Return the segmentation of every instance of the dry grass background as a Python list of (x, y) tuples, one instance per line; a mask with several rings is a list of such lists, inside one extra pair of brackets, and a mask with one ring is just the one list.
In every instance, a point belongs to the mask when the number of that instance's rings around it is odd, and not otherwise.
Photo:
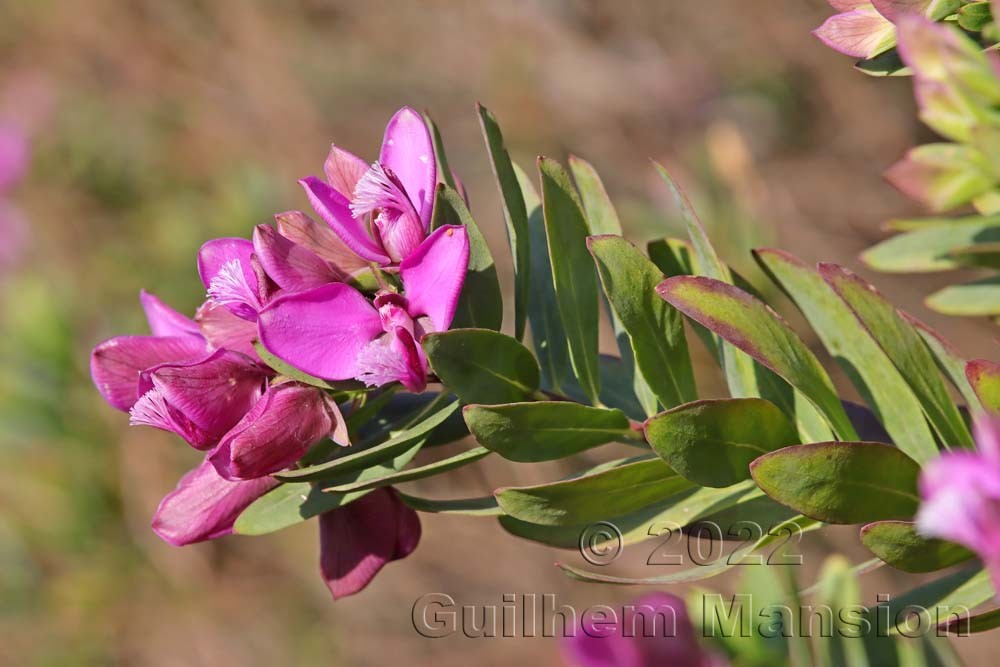
[[(561, 554), (509, 537), (490, 519), (425, 517), (423, 544), (411, 559), (389, 566), (364, 594), (333, 605), (318, 576), (313, 523), (268, 538), (227, 540), (180, 550), (159, 542), (147, 527), (154, 505), (195, 457), (177, 440), (149, 430), (127, 429), (125, 418), (104, 406), (88, 382), (86, 354), (98, 339), (143, 328), (136, 295), (142, 286), (191, 311), (202, 299), (193, 259), (200, 243), (216, 235), (244, 235), (275, 211), (307, 206), (294, 180), (319, 171), (330, 140), (373, 158), (386, 120), (403, 103), (430, 110), (444, 132), (451, 161), (469, 190), (473, 211), (498, 256), (505, 243), (499, 205), (472, 105), (478, 99), (497, 113), (516, 161), (529, 168), (535, 155), (579, 154), (597, 165), (635, 241), (678, 231), (677, 219), (646, 158), (664, 161), (691, 190), (725, 258), (751, 272), (748, 247), (777, 244), (810, 261), (838, 261), (858, 269), (857, 252), (882, 236), (879, 221), (917, 209), (881, 181), (880, 172), (926, 132), (916, 123), (908, 82), (869, 80), (808, 35), (829, 11), (822, 0), (688, 2), (621, 0), (350, 2), (320, 1), (0, 0), (0, 112), (26, 119), (35, 131), (36, 153), (30, 177), (16, 195), (30, 220), (28, 249), (3, 279), (0, 396), (0, 665), (125, 665), (406, 664), (460, 665), (557, 664), (555, 644), (546, 640), (420, 639), (410, 626), (410, 606), (423, 592), (449, 592), (462, 604), (499, 603), (502, 593), (550, 592), (581, 606), (624, 600), (637, 591), (570, 584), (551, 565)], [(969, 356), (993, 356), (993, 329), (985, 323), (935, 317), (920, 302), (939, 278), (877, 276), (861, 269), (899, 304), (938, 327)], [(491, 463), (412, 486), (415, 493), (437, 497), (479, 495), (501, 485), (541, 482), (566, 473), (570, 464), (535, 466)], [(804, 570), (814, 574), (825, 549), (837, 548), (863, 559), (850, 531), (836, 531), (809, 546)], [(877, 574), (867, 592), (901, 591), (913, 582), (901, 575)], [(721, 383), (702, 355), (700, 385), (705, 395), (719, 395)], [(990, 640), (978, 637), (957, 642), (972, 664)], [(707, 582), (725, 591), (731, 580)]]

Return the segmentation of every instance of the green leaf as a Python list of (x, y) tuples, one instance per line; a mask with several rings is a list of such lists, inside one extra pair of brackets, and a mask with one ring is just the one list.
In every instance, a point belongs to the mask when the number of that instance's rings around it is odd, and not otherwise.
[(646, 421), (644, 428), (646, 438), (652, 448), (680, 475), (702, 486), (725, 487), (750, 478), (749, 463), (763, 454), (798, 442), (798, 433), (783, 412), (771, 403), (758, 397), (737, 399), (708, 399), (686, 404), (659, 414)]
[(339, 507), (365, 495), (369, 491), (363, 491), (346, 495), (325, 493), (320, 489), (307, 482), (282, 484), (256, 500), (240, 514), (234, 525), (234, 532), (243, 535), (261, 535), (277, 531)]
[(943, 540), (923, 537), (916, 532), (914, 523), (906, 521), (879, 521), (863, 526), (860, 531), (862, 543), (875, 555), (883, 561), (897, 569), (913, 573), (930, 572), (943, 569), (974, 557), (970, 551), (959, 545)]
[(501, 290), (493, 258), (483, 236), (467, 208), (464, 200), (458, 192), (444, 184), (438, 184), (431, 227), (436, 229), (444, 225), (464, 225), (467, 229), (470, 248), (469, 263), (462, 292), (458, 302), (452, 326), (456, 328), (483, 328), (499, 330), (502, 324), (503, 307)]
[(493, 114), (478, 102), (477, 109), (484, 138), (503, 204), (503, 213), (507, 228), (508, 238), (514, 265), (515, 287), (515, 337), (519, 340), (523, 339), (531, 286), (531, 251), (527, 209), (524, 196), (507, 149), (499, 126)]
[(794, 534), (817, 528), (818, 524), (812, 519), (799, 516), (774, 527), (757, 540), (738, 548), (725, 558), (719, 558), (709, 563), (659, 576), (642, 578), (630, 578), (593, 572), (560, 563), (555, 563), (564, 573), (572, 579), (584, 582), (625, 585), (656, 585), (661, 586), (699, 581), (716, 576), (743, 563), (745, 558), (760, 549), (778, 540), (786, 539), (790, 532)]
[(967, 283), (948, 286), (930, 295), (926, 300), (926, 305), (933, 310), (947, 315), (976, 317), (985, 316), (992, 316), (1000, 314), (1000, 276), (991, 276), (986, 278)]
[(541, 201), (536, 192), (529, 176), (514, 163), (514, 169), (527, 207), (530, 244), (530, 266), (531, 286), (528, 304), (528, 316), (531, 327), (532, 344), (540, 365), (543, 386), (559, 392), (564, 392), (563, 382), (570, 374), (569, 352), (553, 283), (553, 274), (549, 260), (547, 239)]
[(597, 403), (600, 383), (598, 363), (598, 326), (599, 322), (597, 277), (586, 245), (587, 227), (579, 199), (564, 169), (556, 162), (547, 158), (539, 158), (538, 165), (541, 181), (544, 220), (548, 243), (549, 258), (558, 306), (569, 346), (570, 360), (576, 376), (591, 402)]
[(328, 480), (349, 471), (362, 470), (371, 466), (381, 464), (405, 452), (415, 451), (426, 442), (431, 432), (443, 423), (459, 406), (458, 401), (452, 401), (418, 423), (395, 434), (383, 443), (367, 449), (322, 463), (302, 468), (285, 471), (275, 474), (276, 478), (286, 481), (299, 481)]
[(828, 608), (835, 611), (832, 619), (834, 631), (828, 636), (822, 632), (814, 640), (823, 657), (819, 664), (826, 665), (849, 665), (853, 667), (868, 667), (869, 663), (864, 644), (856, 634), (857, 628), (845, 622), (841, 610), (856, 608), (861, 604), (861, 591), (856, 577), (849, 561), (844, 556), (836, 555), (829, 557), (823, 562), (813, 601), (820, 609)]
[(680, 313), (656, 296), (655, 289), (663, 277), (660, 271), (629, 242), (619, 236), (591, 236), (586, 243), (595, 260), (605, 293), (629, 338), (634, 353), (637, 368), (661, 404), (670, 407), (694, 400), (697, 394)]
[(977, 359), (969, 362), (966, 367), (966, 376), (982, 407), (986, 411), (995, 415), (1000, 415), (1000, 365), (984, 359)]
[(453, 470), (475, 462), (487, 456), (491, 451), (481, 447), (476, 447), (452, 456), (432, 463), (403, 470), (389, 470), (375, 477), (354, 482), (325, 487), (324, 491), (330, 493), (348, 493), (384, 487), (433, 476)]
[(443, 140), (439, 129), (426, 110), (422, 115), (430, 133), (432, 140), (437, 169), (438, 181), (444, 183), (448, 186), (457, 190), (458, 186), (455, 180), (453, 172), (450, 166), (445, 152)]
[(680, 477), (661, 460), (652, 458), (565, 480), (536, 486), (499, 488), (495, 492), (499, 505), (507, 515), (532, 524), (554, 526), (572, 526), (594, 522), (635, 511), (694, 487), (690, 482)]
[(949, 622), (938, 626), (944, 631), (962, 636), (969, 634), (975, 634), (991, 630), (1000, 627), (1000, 608), (974, 615), (969, 618), (965, 618), (953, 619)]
[(969, 246), (1000, 241), (1000, 227), (995, 218), (986, 217), (963, 221), (956, 220), (948, 226), (935, 226), (923, 228), (895, 236), (868, 249), (860, 257), (868, 265), (882, 272), (931, 272), (959, 269), (963, 265), (951, 253), (956, 250), (966, 250)]
[(899, 313), (914, 329), (921, 336), (935, 360), (938, 367), (962, 396), (968, 405), (975, 405), (978, 400), (967, 378), (965, 370), (967, 362), (958, 350), (938, 332), (907, 313), (900, 311)]
[[(887, 633), (891, 636), (897, 636), (909, 617), (913, 616), (912, 627), (917, 627), (926, 630), (940, 623), (949, 623), (957, 613), (960, 617), (968, 615), (971, 609), (994, 597), (995, 593), (988, 572), (977, 565), (959, 571), (928, 583), (901, 595), (892, 597), (888, 602), (875, 608), (869, 608), (870, 617), (876, 620), (875, 632)], [(889, 619), (889, 627), (885, 627), (885, 619)], [(896, 619), (900, 619), (900, 626), (897, 626)]]
[(473, 498), (440, 500), (417, 497), (397, 491), (402, 501), (409, 506), (418, 511), (429, 513), (450, 514), (469, 516), (498, 516), (502, 513), (493, 495), (483, 497)]
[(857, 322), (853, 313), (816, 271), (794, 256), (779, 250), (757, 249), (753, 252), (759, 264), (777, 285), (782, 288), (803, 314), (829, 353), (843, 369), (900, 449), (921, 463), (938, 454), (938, 448), (919, 402), (895, 367), (878, 345)]
[(365, 384), (352, 380), (332, 382), (315, 377), (301, 371), (269, 352), (259, 340), (253, 340), (253, 346), (259, 357), (265, 364), (284, 377), (306, 384), (324, 389), (336, 391), (349, 390), (365, 390)]
[(953, 446), (971, 446), (971, 437), (938, 372), (934, 360), (919, 334), (873, 286), (845, 268), (832, 264), (820, 264), (818, 268), (821, 275), (854, 313), (856, 317), (893, 363), (919, 400), (930, 422), (945, 444)]
[(734, 286), (711, 278), (688, 276), (678, 276), (665, 280), (656, 290), (664, 299), (689, 317), (711, 330), (782, 377), (811, 401), (824, 416), (838, 438), (849, 440), (857, 437), (826, 372), (812, 353), (781, 318), (770, 307)]
[(948, 257), (961, 267), (1000, 269), (1000, 242), (990, 242), (988, 243), (978, 243), (974, 245), (953, 249), (948, 253)]
[(915, 462), (894, 446), (867, 442), (831, 442), (793, 446), (763, 455), (751, 464), (751, 473), (758, 486), (773, 499), (806, 515), (825, 522), (847, 524), (867, 523), (887, 519), (908, 519), (913, 517), (920, 502), (916, 483), (921, 469)]
[(479, 443), (512, 461), (531, 462), (559, 459), (602, 444), (628, 437), (631, 433), (628, 417), (619, 410), (597, 408), (570, 402), (533, 402), (491, 406), (469, 405), (464, 410), (465, 422)]
[(991, 23), (993, 19), (990, 9), (990, 1), (974, 2), (964, 5), (958, 10), (957, 21), (959, 26), (965, 30), (973, 32), (978, 32)]
[(907, 68), (900, 58), (896, 49), (892, 48), (869, 59), (861, 60), (855, 64), (855, 68), (860, 71), (871, 76), (907, 76), (911, 74), (910, 70)]
[(431, 367), (440, 380), (465, 403), (497, 404), (529, 400), (539, 388), (539, 367), (530, 351), (515, 339), (495, 331), (484, 329), (452, 329), (448, 331), (426, 334), (421, 342)]

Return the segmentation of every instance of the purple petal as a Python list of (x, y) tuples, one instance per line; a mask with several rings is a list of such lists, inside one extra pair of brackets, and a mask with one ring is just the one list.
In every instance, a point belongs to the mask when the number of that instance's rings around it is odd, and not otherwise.
[(30, 151), (28, 139), (24, 133), (10, 125), (0, 124), (0, 193), (5, 192), (22, 179), (28, 165)]
[(206, 449), (214, 445), (235, 426), (260, 398), (266, 374), (263, 369), (246, 356), (239, 353), (220, 349), (201, 360), (161, 364), (142, 373), (139, 389), (143, 394), (154, 388), (159, 395), (152, 406), (140, 400), (132, 409), (133, 422), (165, 428), (160, 400), (170, 408), (172, 420), (176, 422), (180, 416), (179, 428), (168, 428), (183, 436), (195, 448)]
[(850, 11), (871, 3), (871, 0), (827, 0), (830, 6), (839, 12), (843, 12)]
[(878, 12), (890, 21), (894, 23), (904, 14), (925, 14), (932, 3), (932, 0), (870, 0), (872, 4)]
[(213, 465), (206, 459), (199, 466), (182, 477), (175, 490), (163, 498), (153, 518), (152, 529), (165, 541), (175, 546), (181, 546), (230, 534), (235, 521), (242, 511), (258, 498), (277, 486), (278, 482), (270, 477), (238, 482), (225, 480), (218, 475)]
[(429, 316), (436, 332), (447, 330), (451, 323), (464, 282), (469, 260), (469, 245), (467, 231), (464, 226), (444, 226), (432, 233), (400, 266), (400, 273), (408, 306), (408, 311), (414, 319), (424, 315)]
[(205, 243), (199, 251), (198, 262), (199, 275), (213, 301), (228, 308), (236, 315), (245, 319), (254, 320), (257, 312), (262, 306), (262, 291), (255, 271), (252, 258), (254, 250), (252, 242), (237, 238), (220, 238)]
[(335, 190), (349, 200), (352, 196), (357, 182), (370, 166), (356, 155), (331, 144), (330, 152), (324, 164), (324, 173), (328, 184)]
[(361, 221), (354, 217), (347, 198), (322, 181), (314, 177), (308, 177), (299, 181), (306, 192), (311, 204), (316, 212), (354, 253), (366, 260), (381, 263), (389, 263), (389, 257), (384, 254), (365, 229)]
[(162, 363), (174, 361), (189, 360), (203, 357), (207, 349), (204, 341), (193, 336), (173, 337), (147, 336), (120, 336), (97, 345), (92, 352), (90, 366), (92, 379), (99, 392), (111, 406), (123, 411), (129, 411), (139, 398), (138, 383), (141, 372)]
[(281, 288), (288, 291), (302, 291), (332, 282), (342, 281), (346, 276), (309, 250), (283, 237), (270, 225), (258, 225), (254, 230), (253, 243), (256, 255), (268, 276)]
[(979, 553), (984, 559), (1000, 557), (1000, 468), (977, 453), (952, 451), (941, 455), (924, 466), (920, 479), (920, 490), (923, 501), (916, 518), (918, 529), (924, 534), (958, 542)]
[(409, 331), (402, 327), (394, 327), (391, 331), (371, 342), (358, 355), (358, 371), (355, 377), (373, 388), (399, 380), (409, 391), (416, 393), (423, 392), (426, 387), (427, 377), (427, 362), (423, 351)]
[(343, 275), (352, 276), (359, 271), (369, 268), (370, 263), (353, 252), (330, 227), (317, 223), (300, 211), (291, 211), (275, 215), (276, 224), (279, 234), (292, 242), (309, 250), (322, 259), (328, 262)]
[[(341, 439), (345, 436), (344, 423), (336, 404), (332, 403), (320, 389), (295, 383), (286, 383), (270, 387), (262, 398), (222, 440), (210, 457), (220, 475), (228, 479), (252, 479), (284, 469), (298, 461), (314, 443), (331, 434), (336, 426)], [(349, 444), (345, 439), (340, 444)]]
[(397, 111), (388, 124), (385, 132), (379, 161), (383, 165), (390, 168), (400, 180), (409, 198), (419, 215), (425, 230), (429, 228), (433, 205), (437, 177), (436, 164), (430, 133), (420, 114), (408, 106)]
[(419, 518), (415, 512), (400, 501), (395, 491), (390, 488), (379, 488), (347, 505), (320, 516), (320, 561), (321, 573), (335, 600), (354, 594), (365, 588), (386, 563), (408, 556), (417, 546), (421, 533)]
[(173, 336), (192, 335), (202, 337), (197, 323), (168, 306), (156, 296), (142, 289), (140, 293), (140, 301), (146, 315), (153, 336)]
[(259, 362), (259, 358), (252, 344), (258, 335), (257, 324), (234, 315), (228, 308), (221, 306), (210, 301), (206, 301), (197, 311), (195, 318), (199, 325), (201, 334), (209, 344), (209, 349), (213, 350), (222, 348), (242, 353)]
[(895, 30), (893, 24), (872, 7), (862, 7), (854, 10), (833, 15), (812, 33), (828, 46), (846, 55), (859, 58), (870, 58), (890, 48), (894, 44)]
[(1000, 417), (993, 415), (978, 417), (974, 425), (975, 437), (977, 448), (984, 458), (992, 464), (996, 469), (1000, 470)]
[(378, 312), (360, 292), (342, 283), (334, 283), (300, 293), (285, 295), (274, 300), (260, 313), (259, 326), (260, 340), (269, 351), (302, 371), (321, 378), (339, 380), (354, 378), (358, 371), (358, 355), (367, 344), (383, 332)]

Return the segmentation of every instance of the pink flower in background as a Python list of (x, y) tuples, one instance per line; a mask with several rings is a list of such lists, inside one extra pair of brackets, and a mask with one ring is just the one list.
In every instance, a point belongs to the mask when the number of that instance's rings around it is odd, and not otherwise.
[(944, 453), (926, 465), (920, 477), (920, 491), (923, 501), (916, 519), (918, 530), (924, 535), (949, 540), (960, 544), (977, 553), (991, 572), (995, 588), (1000, 592), (1000, 419), (993, 417), (981, 417), (975, 424), (977, 451), (952, 451)]
[(333, 145), (324, 166), (326, 181), (310, 176), (300, 181), (315, 211), (354, 253), (365, 260), (384, 266), (397, 265), (415, 251), (429, 231), (437, 180), (437, 170), (432, 141), (427, 127), (420, 115), (410, 107), (404, 107), (393, 116), (386, 128), (379, 159), (370, 165), (360, 158)]
[(568, 638), (563, 642), (562, 653), (567, 667), (724, 667), (729, 663), (723, 656), (700, 645), (683, 600), (673, 595), (653, 592), (624, 607), (621, 616), (592, 622), (585, 616), (574, 636)]
[(827, 0), (837, 12), (812, 33), (831, 48), (848, 56), (867, 59), (889, 50), (896, 44), (896, 24), (905, 14), (919, 14), (936, 20), (942, 18), (941, 12), (947, 10), (947, 3), (940, 0)]
[(358, 379), (373, 387), (398, 380), (411, 391), (421, 392), (426, 384), (427, 364), (419, 340), (424, 333), (449, 329), (464, 281), (469, 255), (468, 237), (464, 226), (445, 226), (432, 233), (399, 266), (403, 294), (381, 289), (372, 303), (360, 292), (343, 283), (333, 283), (303, 292), (280, 296), (261, 311), (259, 316), (260, 340), (270, 352), (309, 374), (331, 380)]
[(29, 142), (26, 134), (14, 126), (0, 122), (0, 234), (3, 238), (0, 248), (0, 270), (12, 265), (20, 254), (24, 243), (25, 227), (20, 212), (6, 200), (10, 192), (25, 175), (30, 156)]

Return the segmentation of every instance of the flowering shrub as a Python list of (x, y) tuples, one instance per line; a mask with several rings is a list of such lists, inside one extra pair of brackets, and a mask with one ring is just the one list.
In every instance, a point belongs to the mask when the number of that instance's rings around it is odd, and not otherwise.
[[(935, 604), (970, 609), (995, 597), (991, 576), (997, 567), (995, 439), (987, 414), (1000, 411), (1000, 367), (985, 360), (966, 361), (939, 335), (897, 308), (861, 277), (834, 263), (812, 267), (780, 249), (757, 248), (753, 258), (800, 312), (867, 405), (843, 402), (819, 358), (755, 290), (717, 257), (700, 221), (667, 171), (656, 165), (685, 219), (689, 239), (661, 238), (641, 250), (623, 238), (615, 210), (593, 166), (571, 157), (568, 171), (554, 159), (538, 158), (538, 187), (509, 157), (496, 118), (481, 106), (479, 114), (505, 217), (515, 273), (512, 336), (501, 332), (504, 308), (493, 256), (472, 218), (433, 122), (404, 107), (389, 123), (378, 160), (370, 165), (335, 145), (320, 178), (300, 181), (320, 222), (299, 211), (281, 213), (246, 239), (216, 239), (203, 245), (197, 263), (208, 297), (191, 320), (145, 292), (140, 296), (153, 335), (121, 336), (97, 345), (90, 360), (94, 383), (111, 406), (130, 413), (131, 423), (170, 430), (206, 456), (161, 503), (152, 522), (156, 533), (180, 546), (233, 533), (256, 536), (319, 517), (321, 573), (335, 598), (360, 592), (387, 562), (408, 556), (420, 541), (419, 511), (494, 517), (512, 535), (559, 548), (581, 548), (592, 525), (614, 526), (590, 547), (616, 541), (619, 549), (654, 535), (653, 525), (676, 531), (743, 524), (759, 527), (732, 556), (660, 576), (636, 578), (560, 563), (567, 576), (586, 582), (661, 586), (706, 579), (766, 553), (781, 560), (780, 539), (834, 524), (859, 525), (859, 541), (882, 563), (906, 572), (934, 572), (963, 562), (963, 569), (907, 593), (894, 611), (920, 604), (923, 626), (957, 627), (929, 612)], [(446, 473), (489, 456), (530, 463), (562, 459), (614, 442), (634, 446), (634, 456), (611, 460), (544, 485), (500, 488), (480, 499), (417, 498), (395, 490), (397, 484)], [(776, 664), (802, 648), (790, 641), (760, 659), (761, 646), (732, 642), (707, 647), (694, 641), (693, 624), (678, 598), (666, 597), (682, 628), (669, 644), (629, 641), (617, 630), (598, 643), (582, 638), (567, 645), (567, 658), (579, 664)], [(688, 346), (689, 330), (706, 346), (728, 383), (728, 397), (699, 398)], [(838, 601), (864, 568), (831, 561), (821, 577), (821, 594)], [(433, 463), (410, 465), (420, 451), (470, 436), (477, 444)], [(620, 356), (600, 355), (597, 337), (603, 301), (617, 336)], [(906, 628), (882, 634), (868, 622), (862, 653), (880, 656)], [(962, 628), (988, 629), (997, 624), (995, 612), (963, 620)], [(956, 503), (956, 477), (975, 467), (979, 471)], [(970, 433), (969, 414), (978, 421), (980, 451)], [(765, 565), (753, 577), (776, 577)], [(805, 594), (789, 582), (787, 595)]]

